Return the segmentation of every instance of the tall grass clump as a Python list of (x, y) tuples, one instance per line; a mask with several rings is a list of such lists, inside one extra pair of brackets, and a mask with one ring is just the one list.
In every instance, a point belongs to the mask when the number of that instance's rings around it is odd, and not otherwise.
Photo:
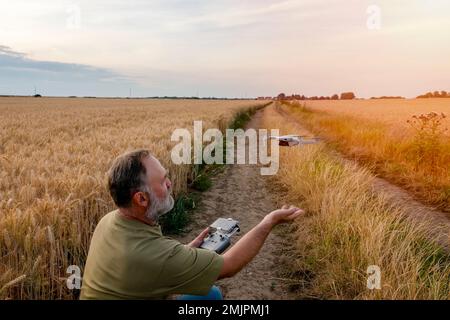
[(416, 160), (416, 166), (418, 167), (424, 163), (429, 164), (431, 171), (434, 173), (439, 165), (443, 141), (443, 138), (448, 128), (443, 127), (443, 123), (447, 116), (443, 113), (430, 112), (429, 114), (414, 115), (409, 119), (407, 121), (415, 131), (414, 141), (411, 149), (414, 155), (414, 159)]

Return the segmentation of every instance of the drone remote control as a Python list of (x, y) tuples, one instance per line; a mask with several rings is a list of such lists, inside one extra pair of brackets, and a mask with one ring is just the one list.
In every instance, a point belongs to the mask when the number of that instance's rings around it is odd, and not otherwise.
[(214, 223), (209, 226), (216, 230), (209, 234), (204, 240), (200, 247), (209, 250), (214, 251), (219, 254), (225, 251), (231, 244), (230, 237), (241, 230), (238, 225), (238, 221), (234, 220), (230, 218), (227, 219), (223, 218), (218, 218)]

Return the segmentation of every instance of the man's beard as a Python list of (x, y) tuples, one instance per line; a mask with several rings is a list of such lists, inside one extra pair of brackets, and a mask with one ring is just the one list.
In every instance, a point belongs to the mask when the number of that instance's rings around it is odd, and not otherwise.
[(150, 205), (145, 214), (147, 218), (151, 219), (153, 221), (157, 222), (159, 218), (160, 217), (165, 214), (169, 212), (174, 206), (174, 199), (170, 193), (167, 195), (165, 199), (161, 200), (150, 190), (148, 193), (150, 198)]

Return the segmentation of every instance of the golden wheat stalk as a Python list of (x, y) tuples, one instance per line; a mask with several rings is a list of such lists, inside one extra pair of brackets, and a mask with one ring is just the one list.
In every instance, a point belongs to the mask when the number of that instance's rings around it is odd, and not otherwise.
[(1, 292), (22, 282), (26, 279), (27, 275), (25, 274), (24, 274), (10, 281), (3, 286), (0, 290), (0, 292)]

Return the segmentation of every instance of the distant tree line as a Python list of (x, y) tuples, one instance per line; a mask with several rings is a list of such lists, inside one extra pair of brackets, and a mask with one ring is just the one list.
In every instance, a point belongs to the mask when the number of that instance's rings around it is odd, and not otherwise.
[(309, 97), (304, 95), (296, 94), (287, 95), (283, 93), (278, 94), (278, 96), (274, 98), (268, 97), (260, 97), (257, 99), (262, 100), (274, 99), (277, 100), (351, 100), (356, 98), (356, 95), (352, 92), (344, 92), (339, 95), (335, 94), (331, 96), (313, 96)]
[(369, 99), (405, 99), (405, 97), (399, 96), (383, 96), (379, 97), (372, 97)]
[(79, 96), (81, 97), (74, 96), (70, 96), (67, 98), (75, 98), (96, 99), (135, 99), (133, 100), (140, 99), (168, 99), (172, 100), (177, 99), (187, 100), (191, 99), (196, 100), (256, 100), (253, 98), (236, 98), (214, 97), (206, 97), (184, 96), (159, 96), (137, 97), (108, 97), (86, 96)]
[(429, 92), (423, 95), (420, 95), (416, 98), (450, 98), (450, 93), (449, 93), (446, 91), (435, 91), (433, 92)]
[[(334, 93), (332, 96), (308, 96), (297, 94), (286, 95), (285, 93), (279, 93), (276, 97), (264, 96), (257, 97), (256, 100), (351, 100), (356, 99), (356, 95), (352, 92), (344, 92), (339, 95)], [(188, 99), (211, 100), (252, 100), (256, 98), (235, 98), (213, 97), (180, 96), (159, 96), (137, 97), (129, 98), (131, 97), (106, 97), (86, 96), (82, 96), (79, 98), (92, 98), (115, 99)], [(450, 92), (444, 90), (440, 91), (436, 91), (417, 96), (417, 98), (450, 98)], [(382, 96), (378, 97), (372, 97), (369, 99), (405, 99), (405, 97), (399, 96)], [(18, 97), (21, 95), (0, 95), (0, 97)], [(39, 98), (42, 97), (41, 94), (35, 94), (31, 96)], [(69, 98), (77, 98), (77, 96), (69, 96)]]

